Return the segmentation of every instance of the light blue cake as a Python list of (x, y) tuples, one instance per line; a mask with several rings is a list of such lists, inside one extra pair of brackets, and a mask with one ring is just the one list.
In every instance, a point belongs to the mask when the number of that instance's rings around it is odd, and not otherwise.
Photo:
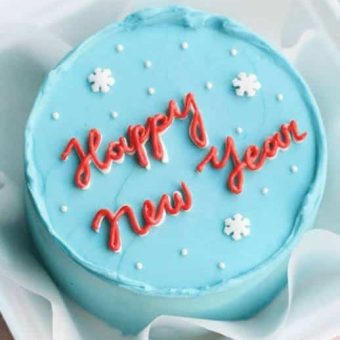
[(27, 209), (32, 234), (42, 259), (55, 281), (66, 293), (88, 310), (126, 333), (136, 334), (157, 316), (166, 314), (223, 320), (249, 318), (271, 301), (285, 283), (288, 256), (304, 232), (312, 227), (322, 195), (326, 171), (326, 140), (318, 108), (308, 88), (292, 66), (263, 40), (230, 19), (181, 7), (169, 7), (138, 12), (94, 35), (65, 57), (48, 76), (40, 91), (27, 125), (25, 150), (27, 189)]

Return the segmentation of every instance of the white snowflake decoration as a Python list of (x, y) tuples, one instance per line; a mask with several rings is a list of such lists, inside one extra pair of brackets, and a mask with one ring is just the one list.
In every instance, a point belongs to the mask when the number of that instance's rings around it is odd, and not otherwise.
[(110, 87), (114, 85), (116, 80), (112, 77), (112, 73), (110, 69), (106, 68), (104, 69), (100, 68), (96, 68), (93, 73), (89, 74), (88, 80), (91, 84), (91, 88), (93, 92), (99, 92), (107, 93), (110, 89)]
[(251, 97), (255, 96), (257, 89), (258, 91), (261, 87), (261, 83), (257, 80), (257, 76), (254, 74), (247, 74), (241, 71), (235, 79), (233, 79), (232, 84), (235, 88), (236, 89), (235, 91), (238, 96), (242, 96), (246, 95), (250, 97)]
[(225, 225), (224, 229), (224, 233), (228, 235), (231, 235), (234, 240), (239, 240), (243, 237), (249, 236), (250, 234), (250, 228), (249, 228), (251, 224), (249, 219), (244, 217), (240, 214), (236, 214), (231, 218), (229, 218), (225, 219), (224, 224)]

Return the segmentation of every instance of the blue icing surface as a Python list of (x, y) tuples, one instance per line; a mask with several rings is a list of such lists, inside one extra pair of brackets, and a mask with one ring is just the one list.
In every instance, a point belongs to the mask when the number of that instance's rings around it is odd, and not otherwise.
[[(112, 25), (88, 40), (64, 59), (49, 76), (37, 100), (27, 128), (26, 153), (28, 186), (48, 230), (72, 257), (87, 268), (129, 288), (163, 294), (171, 292), (196, 294), (221, 286), (230, 279), (237, 278), (269, 263), (271, 259), (289, 248), (295, 236), (311, 224), (306, 225), (303, 213), (308, 204), (315, 204), (322, 192), (325, 169), (325, 140), (318, 112), (313, 100), (302, 81), (284, 59), (257, 37), (227, 19), (211, 16), (181, 8), (170, 8), (157, 15), (157, 11), (147, 11), (128, 17), (123, 23)], [(91, 166), (91, 187), (87, 190), (80, 190), (74, 184), (74, 174), (78, 165), (78, 157), (73, 153), (66, 162), (60, 160), (61, 153), (70, 139), (75, 136), (85, 148), (89, 129), (96, 128), (101, 131), (103, 138), (100, 154), (104, 154), (107, 143), (125, 134), (128, 125), (144, 123), (147, 117), (166, 110), (169, 101), (174, 98), (182, 109), (183, 95), (193, 92), (200, 109), (209, 138), (210, 146), (215, 145), (222, 154), (224, 141), (227, 135), (234, 137), (240, 156), (251, 143), (261, 146), (266, 138), (277, 131), (282, 124), (296, 119), (300, 132), (308, 131), (308, 138), (300, 144), (292, 143), (287, 152), (279, 152), (275, 160), (268, 160), (260, 171), (253, 172), (245, 171), (244, 191), (239, 195), (232, 194), (226, 186), (227, 177), (231, 170), (231, 164), (219, 171), (209, 166), (200, 174), (194, 170), (209, 150), (197, 148), (190, 140), (188, 133), (189, 119), (175, 122), (162, 137), (170, 158), (168, 165), (157, 161), (150, 154), (151, 168), (149, 172), (139, 166), (133, 156), (126, 156), (123, 164), (114, 164), (107, 175)], [(186, 182), (192, 194), (193, 204), (191, 211), (174, 216), (167, 215), (164, 223), (144, 237), (135, 235), (126, 219), (121, 219), (119, 223), (123, 247), (121, 253), (115, 254), (107, 248), (108, 225), (104, 223), (98, 234), (91, 229), (91, 222), (98, 209), (105, 208), (114, 211), (124, 204), (131, 204), (138, 216), (144, 200), (150, 199), (157, 203), (163, 193), (171, 194), (179, 188), (181, 180)], [(224, 219), (231, 217), (238, 212), (251, 220), (251, 234), (237, 242), (223, 233)], [(262, 86), (253, 97), (237, 97), (231, 81), (241, 72), (255, 73)], [(87, 78), (97, 67), (111, 69), (115, 82), (108, 93), (93, 93)], [(51, 119), (51, 114), (56, 111), (61, 114), (58, 120)], [(114, 47), (121, 43), (125, 49), (119, 53)], [(67, 214), (60, 211), (60, 205), (68, 205)], [(188, 256), (180, 256), (181, 248), (188, 249)], [(136, 262), (144, 263), (142, 271), (135, 268)], [(298, 173), (292, 173), (290, 169), (293, 164), (298, 167)], [(147, 59), (153, 63), (150, 68), (143, 67)], [(151, 87), (155, 89), (155, 95), (149, 95), (147, 91)], [(284, 95), (283, 101), (277, 101), (278, 92)], [(188, 42), (187, 50), (180, 47), (183, 41)], [(235, 57), (229, 53), (235, 47), (238, 52)], [(261, 191), (265, 186), (270, 190), (265, 196)], [(226, 264), (224, 269), (217, 268), (220, 261)], [(210, 90), (206, 88), (207, 81), (214, 85)], [(117, 111), (118, 117), (112, 118), (111, 111)], [(242, 133), (235, 132), (238, 127), (243, 129)]]

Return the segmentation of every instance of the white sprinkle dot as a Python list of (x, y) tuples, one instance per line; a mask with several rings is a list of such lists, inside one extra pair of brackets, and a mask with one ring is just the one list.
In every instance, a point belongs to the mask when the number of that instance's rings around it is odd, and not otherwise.
[(235, 130), (237, 134), (242, 134), (243, 133), (243, 129), (241, 127), (237, 127)]
[(116, 47), (115, 46), (117, 52), (120, 53), (124, 51), (124, 46), (121, 44), (117, 44)]
[(280, 93), (276, 95), (277, 102), (278, 101), (283, 101), (284, 97), (282, 93)]
[(53, 120), (58, 120), (60, 117), (60, 113), (58, 112), (53, 112), (51, 115)]
[(189, 252), (187, 248), (183, 248), (183, 250), (182, 248), (180, 252), (181, 256), (187, 256)]
[(219, 269), (223, 270), (224, 268), (225, 270), (225, 263), (223, 262), (219, 262), (217, 265)]
[(135, 264), (135, 268), (138, 270), (142, 270), (144, 267), (143, 263), (139, 262), (136, 262)]
[(238, 54), (238, 50), (236, 48), (232, 48), (230, 51), (230, 55), (232, 56), (236, 56)]
[(293, 173), (297, 173), (298, 171), (299, 170), (297, 165), (293, 165), (290, 167), (290, 171)]
[(189, 46), (188, 42), (185, 41), (181, 43), (181, 48), (185, 50), (186, 48), (187, 50)]
[(154, 95), (156, 91), (155, 88), (150, 87), (150, 88), (147, 89), (148, 94), (150, 95)]
[(68, 211), (68, 206), (66, 205), (61, 205), (60, 207), (60, 211), (63, 213), (67, 213)]
[(150, 60), (146, 60), (145, 62), (144, 60), (144, 67), (146, 68), (150, 68), (152, 66), (152, 62)]
[(263, 187), (261, 191), (262, 195), (267, 195), (269, 192), (269, 188), (267, 187)]
[(206, 89), (211, 90), (213, 87), (213, 83), (209, 81), (207, 81), (205, 85)]
[(114, 111), (112, 112), (111, 113), (111, 117), (115, 119), (116, 118), (118, 117), (118, 112)]

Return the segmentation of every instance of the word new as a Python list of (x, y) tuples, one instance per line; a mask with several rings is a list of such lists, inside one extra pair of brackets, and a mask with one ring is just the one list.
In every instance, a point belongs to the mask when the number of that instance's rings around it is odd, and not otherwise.
[(307, 132), (299, 134), (296, 121), (292, 120), (290, 123), (281, 125), (280, 130), (273, 135), (268, 137), (261, 148), (254, 145), (251, 145), (246, 149), (242, 159), (239, 157), (233, 138), (229, 136), (226, 138), (224, 152), (220, 160), (218, 158), (218, 151), (216, 147), (212, 146), (208, 153), (196, 168), (198, 172), (202, 172), (206, 165), (209, 163), (216, 169), (220, 169), (226, 166), (230, 158), (233, 163), (233, 168), (228, 177), (227, 184), (231, 192), (238, 194), (242, 192), (244, 181), (244, 170), (247, 169), (251, 171), (257, 170), (263, 167), (266, 159), (270, 159), (275, 157), (280, 149), (283, 150), (288, 149), (293, 138), (297, 142), (302, 142), (307, 136)]
[(148, 234), (151, 228), (160, 225), (164, 220), (166, 214), (175, 215), (182, 211), (189, 211), (192, 205), (192, 199), (191, 194), (186, 184), (182, 181), (181, 186), (183, 193), (176, 191), (173, 195), (173, 204), (170, 198), (166, 193), (162, 195), (157, 207), (155, 205), (152, 201), (148, 200), (144, 201), (142, 209), (142, 214), (144, 222), (143, 226), (140, 225), (132, 208), (128, 205), (124, 205), (115, 212), (112, 212), (107, 209), (102, 209), (97, 212), (93, 220), (92, 225), (93, 230), (99, 232), (103, 220), (106, 219), (110, 226), (108, 246), (113, 252), (120, 252), (122, 245), (118, 221), (125, 215), (128, 219), (134, 233), (141, 236)]
[(151, 144), (153, 157), (157, 160), (167, 162), (167, 152), (161, 137), (173, 123), (175, 119), (185, 120), (192, 112), (192, 116), (189, 128), (189, 134), (190, 138), (195, 145), (200, 148), (205, 148), (208, 144), (208, 139), (200, 112), (193, 94), (191, 92), (185, 96), (183, 111), (179, 110), (176, 101), (171, 100), (168, 105), (168, 110), (167, 114), (159, 113), (153, 116), (148, 117), (144, 125), (140, 124), (129, 126), (127, 130), (127, 134), (128, 140), (122, 136), (116, 141), (111, 141), (106, 150), (104, 160), (100, 160), (96, 154), (101, 143), (102, 137), (101, 133), (96, 129), (90, 129), (88, 137), (88, 145), (87, 152), (84, 151), (80, 143), (76, 138), (71, 138), (61, 156), (61, 160), (66, 160), (74, 149), (80, 161), (75, 174), (75, 182), (78, 187), (85, 190), (90, 184), (90, 167), (91, 163), (100, 170), (104, 172), (109, 172), (113, 162), (120, 163), (124, 161), (125, 154), (132, 155), (136, 155), (139, 165), (145, 168), (150, 168), (150, 163), (145, 146), (149, 140)]

